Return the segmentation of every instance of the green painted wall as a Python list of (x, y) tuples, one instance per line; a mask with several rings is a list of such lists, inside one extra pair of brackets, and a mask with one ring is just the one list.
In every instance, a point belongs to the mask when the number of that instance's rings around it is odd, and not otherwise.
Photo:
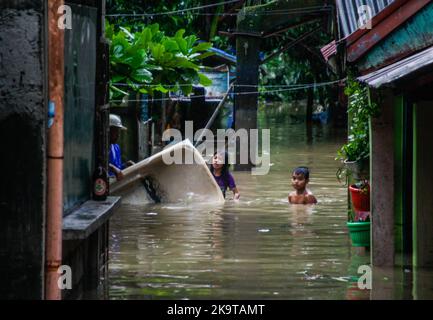
[[(394, 199), (395, 217), (395, 247), (396, 253), (401, 253), (403, 249), (403, 187), (404, 181), (403, 174), (403, 163), (404, 159), (403, 152), (403, 136), (404, 132), (403, 115), (404, 111), (403, 96), (399, 96), (395, 98), (394, 115), (394, 146), (395, 154), (394, 152), (395, 163), (394, 167), (395, 173), (395, 195)], [(401, 264), (401, 261), (396, 261), (396, 264)]]
[(418, 265), (417, 244), (417, 207), (416, 203), (417, 195), (417, 148), (418, 150), (417, 142), (418, 138), (417, 129), (417, 107), (415, 104), (413, 107), (413, 177), (412, 175), (413, 181), (413, 200), (414, 198), (412, 211), (413, 219), (413, 265), (414, 267)]
[(423, 267), (433, 267), (433, 199), (432, 195), (433, 191), (433, 161), (433, 144), (431, 143), (433, 139), (433, 131), (431, 127), (431, 120), (433, 117), (433, 101), (418, 101), (414, 108), (415, 115), (414, 136), (414, 172), (413, 176), (414, 188), (414, 200), (413, 204), (414, 218), (414, 234), (414, 262), (416, 266)]
[(360, 61), (357, 65), (362, 69), (368, 69), (379, 66), (387, 59), (400, 56), (402, 51), (417, 51), (433, 44), (433, 28), (431, 27), (433, 19), (433, 2), (432, 4), (427, 5), (414, 16), (377, 45), (364, 57)]
[(65, 139), (64, 152), (64, 210), (66, 211), (91, 198), (91, 179), (94, 168), (95, 147), (94, 142), (95, 118), (95, 80), (96, 58), (96, 35), (97, 9), (89, 7), (70, 4), (74, 13), (72, 18), (73, 28), (65, 31), (65, 112), (64, 117), (65, 121), (64, 128)]

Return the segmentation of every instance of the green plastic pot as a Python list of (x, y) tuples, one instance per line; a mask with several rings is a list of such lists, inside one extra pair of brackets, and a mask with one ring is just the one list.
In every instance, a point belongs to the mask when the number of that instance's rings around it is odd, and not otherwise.
[(367, 222), (347, 222), (347, 227), (348, 227), (352, 242), (353, 247), (370, 247), (370, 221)]

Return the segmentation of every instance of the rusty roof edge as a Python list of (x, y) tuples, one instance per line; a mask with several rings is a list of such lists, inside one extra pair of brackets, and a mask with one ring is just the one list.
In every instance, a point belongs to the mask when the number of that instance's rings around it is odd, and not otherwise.
[[(366, 54), (380, 42), (386, 38), (390, 34), (413, 16), (427, 5), (431, 3), (433, 0), (417, 0), (417, 2), (407, 2), (401, 7), (399, 9), (403, 7), (403, 6), (410, 11), (405, 14), (403, 18), (399, 19), (400, 20), (390, 27), (389, 24), (393, 24), (392, 20), (388, 25), (384, 27), (388, 19), (392, 18), (393, 14), (397, 12), (397, 10), (395, 10), (390, 14), (383, 19), (375, 26), (364, 34), (347, 48), (347, 60), (352, 63), (358, 60)], [(378, 37), (378, 31), (382, 31), (381, 37)], [(361, 43), (367, 43), (367, 45), (361, 45)], [(379, 28), (384, 30), (378, 30)]]
[[(374, 16), (371, 21), (373, 29), (382, 21), (392, 14), (393, 13), (410, 0), (396, 0), (386, 7), (381, 11)], [(346, 45), (347, 47), (354, 43), (364, 35), (370, 31), (369, 29), (361, 29), (359, 28), (351, 34), (346, 38)]]

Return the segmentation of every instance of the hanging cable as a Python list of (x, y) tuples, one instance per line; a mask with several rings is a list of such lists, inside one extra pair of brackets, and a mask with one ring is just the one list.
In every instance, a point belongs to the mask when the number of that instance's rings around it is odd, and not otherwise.
[[(333, 6), (326, 5), (328, 6), (317, 6), (301, 8), (284, 9), (276, 10), (267, 10), (259, 12), (250, 12), (240, 11), (236, 13), (199, 13), (201, 12), (190, 13), (194, 15), (229, 16), (245, 15), (249, 16), (270, 15), (279, 15), (291, 13), (315, 13), (332, 10)], [(238, 0), (234, 0), (232, 1), (223, 2), (204, 6), (191, 8), (173, 11), (166, 12), (144, 13), (141, 14), (137, 13), (126, 13), (110, 14), (106, 14), (105, 17), (131, 17), (135, 18), (144, 17), (151, 17), (156, 16), (171, 15), (193, 11), (200, 10), (206, 8), (227, 4), (240, 1)]]
[[(347, 78), (328, 82), (305, 85), (301, 87), (296, 87), (280, 89), (275, 90), (259, 91), (237, 92), (230, 94), (233, 96), (247, 95), (254, 94), (264, 94), (293, 91), (303, 90), (315, 87), (321, 87), (331, 85), (338, 83), (345, 82)], [(175, 99), (189, 99), (189, 97), (181, 96), (172, 96), (174, 97), (157, 99), (152, 99), (152, 101), (169, 101)], [(147, 101), (146, 99), (128, 100), (130, 102), (138, 102)], [(194, 98), (204, 98), (209, 97), (205, 95), (198, 96), (194, 96)], [(121, 100), (112, 100), (109, 102), (125, 102), (122, 98)]]
[[(238, 85), (236, 84), (232, 86), (236, 87), (243, 87), (264, 88), (288, 88), (297, 87), (312, 86), (315, 84), (313, 83), (310, 83), (306, 84), (295, 84), (267, 85), (259, 85), (247, 84)], [(189, 84), (180, 84), (176, 85), (172, 84), (157, 84), (141, 85), (144, 87), (151, 87), (149, 88), (162, 86), (165, 87), (175, 87), (175, 86), (179, 87), (196, 86), (200, 84), (191, 83)], [(127, 83), (112, 83), (110, 84), (114, 86), (124, 87), (128, 87), (131, 85)], [(138, 83), (137, 86), (141, 86)]]
[(125, 17), (144, 16), (150, 16), (167, 15), (171, 15), (179, 13), (183, 13), (185, 12), (199, 10), (227, 4), (236, 3), (234, 2), (238, 2), (241, 0), (233, 0), (229, 1), (226, 1), (213, 4), (184, 9), (172, 11), (155, 13), (131, 14), (126, 13), (124, 14), (107, 14), (104, 16), (109, 17)]

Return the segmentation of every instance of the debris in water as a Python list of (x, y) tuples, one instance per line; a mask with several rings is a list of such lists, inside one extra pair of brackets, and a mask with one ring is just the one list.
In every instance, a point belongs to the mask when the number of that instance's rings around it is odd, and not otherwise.
[(344, 282), (349, 282), (350, 278), (351, 277), (344, 277), (340, 276), (342, 277), (330, 277), (334, 280)]
[(308, 275), (306, 272), (304, 275), (304, 279), (307, 280), (312, 280), (323, 279), (323, 275), (318, 274), (312, 275)]

